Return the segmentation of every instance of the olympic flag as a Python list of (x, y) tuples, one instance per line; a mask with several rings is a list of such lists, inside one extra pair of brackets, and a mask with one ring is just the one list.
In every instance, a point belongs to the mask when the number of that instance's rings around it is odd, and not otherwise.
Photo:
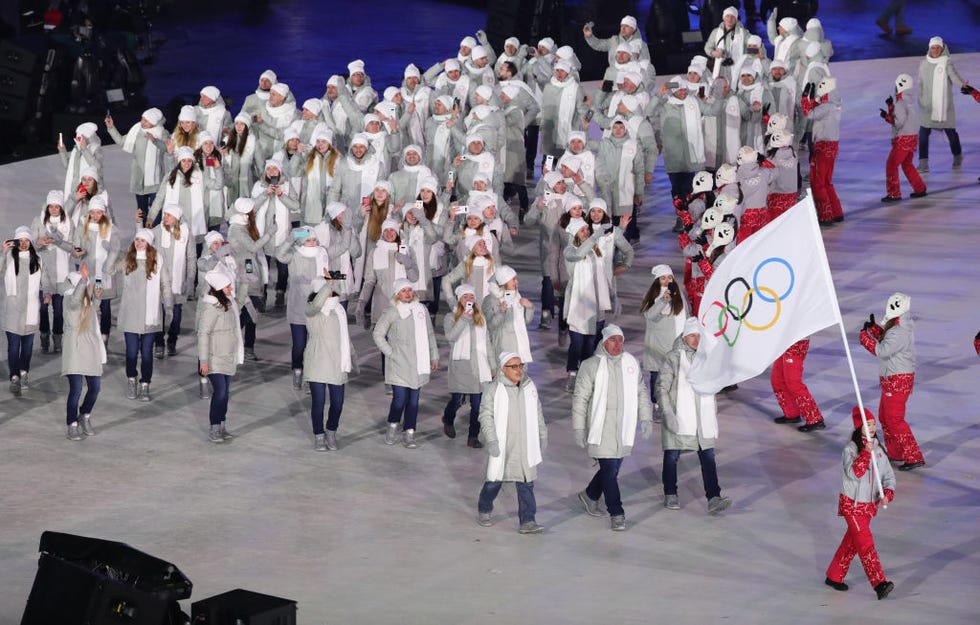
[(725, 387), (753, 377), (764, 371), (790, 345), (830, 325), (841, 322), (840, 312), (812, 198), (808, 195), (805, 199), (742, 242), (722, 260), (707, 283), (698, 313), (701, 329), (701, 341), (689, 374), (690, 385), (700, 394), (713, 394)]

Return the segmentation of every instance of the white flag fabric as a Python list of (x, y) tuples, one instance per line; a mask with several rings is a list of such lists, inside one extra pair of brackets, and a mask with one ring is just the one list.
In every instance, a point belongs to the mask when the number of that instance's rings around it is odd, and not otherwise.
[(736, 246), (716, 268), (706, 286), (698, 314), (701, 338), (689, 375), (690, 384), (700, 394), (713, 394), (725, 387), (753, 377), (764, 371), (790, 345), (830, 325), (840, 322), (840, 312), (812, 198), (808, 197)]

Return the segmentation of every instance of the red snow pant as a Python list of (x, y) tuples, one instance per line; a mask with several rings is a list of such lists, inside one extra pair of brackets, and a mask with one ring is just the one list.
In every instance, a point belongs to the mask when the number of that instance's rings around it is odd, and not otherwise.
[(912, 187), (913, 192), (920, 193), (926, 190), (926, 186), (913, 163), (913, 157), (918, 145), (918, 135), (905, 135), (896, 137), (892, 141), (892, 146), (886, 162), (886, 188), (888, 197), (900, 198), (902, 194), (898, 169), (900, 165), (902, 170)]
[(736, 238), (736, 244), (740, 243), (754, 233), (765, 226), (770, 220), (769, 212), (767, 208), (751, 208), (745, 210), (739, 222), (739, 226)]
[(843, 213), (841, 205), (832, 181), (835, 163), (839, 150), (838, 141), (819, 141), (814, 143), (810, 168), (810, 183), (819, 222), (824, 223), (843, 220)]
[(691, 308), (691, 315), (698, 315), (700, 304), (706, 283), (706, 278), (703, 276), (695, 278), (692, 278), (684, 284), (687, 292), (688, 298)]
[(770, 193), (767, 197), (767, 208), (769, 211), (769, 221), (774, 220), (793, 206), (798, 202), (798, 198), (797, 193), (791, 192), (789, 193)]
[(912, 391), (914, 382), (914, 373), (880, 377), (881, 396), (878, 411), (879, 422), (884, 433), (885, 445), (889, 458), (893, 460), (901, 460), (907, 463), (922, 462), (924, 458), (913, 434), (905, 419), (907, 400)]
[(870, 529), (870, 523), (874, 514), (863, 513), (862, 507), (859, 503), (858, 513), (842, 515), (848, 528), (826, 572), (826, 577), (835, 582), (843, 582), (853, 559), (855, 555), (859, 557), (871, 586), (875, 587), (886, 580), (874, 543), (874, 539)]
[(802, 416), (807, 424), (822, 422), (823, 417), (807, 386), (803, 383), (802, 378), (804, 362), (809, 346), (809, 339), (803, 339), (790, 346), (772, 365), (771, 378), (771, 383), (775, 397), (785, 417), (791, 419)]

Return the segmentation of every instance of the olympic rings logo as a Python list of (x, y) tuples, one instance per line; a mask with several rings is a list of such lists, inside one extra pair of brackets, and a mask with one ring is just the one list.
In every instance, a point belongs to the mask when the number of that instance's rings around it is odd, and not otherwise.
[[(783, 258), (771, 257), (760, 262), (753, 273), (751, 283), (744, 277), (733, 277), (726, 286), (724, 293), (724, 304), (716, 299), (701, 313), (700, 324), (711, 332), (714, 337), (722, 337), (729, 346), (735, 346), (743, 326), (752, 331), (763, 332), (775, 326), (782, 314), (782, 304), (793, 292), (795, 285), (795, 273), (790, 263)], [(760, 276), (765, 268), (771, 265), (784, 270), (782, 293), (771, 287), (759, 284)], [(754, 321), (749, 319), (752, 312), (758, 312), (763, 308), (771, 308), (771, 318), (761, 323), (757, 315), (752, 315)], [(712, 317), (711, 313), (714, 308), (718, 308), (716, 324), (710, 324), (705, 321)], [(770, 271), (763, 277), (769, 280), (779, 277)]]

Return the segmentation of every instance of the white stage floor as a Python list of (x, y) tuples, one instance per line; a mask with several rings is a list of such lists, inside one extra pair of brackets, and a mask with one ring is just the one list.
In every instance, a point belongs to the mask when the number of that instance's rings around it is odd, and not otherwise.
[[(575, 497), (594, 471), (570, 435), (570, 396), (562, 391), (564, 354), (554, 336), (533, 331), (537, 360), (529, 371), (543, 392), (551, 440), (536, 486), (543, 536), (519, 536), (512, 487), (498, 498), (495, 527), (482, 529), (474, 523), (476, 500), (483, 478), (484, 455), (442, 435), (439, 419), (447, 396), (444, 370), (422, 391), (419, 450), (384, 446), (380, 436), (389, 398), (383, 394), (377, 350), (361, 329), (353, 334), (364, 372), (349, 384), (338, 453), (313, 453), (308, 395), (291, 391), (288, 366), (289, 332), (281, 316), (266, 316), (258, 330), (260, 363), (245, 365), (233, 382), (228, 426), (240, 436), (230, 445), (207, 443), (207, 403), (198, 399), (191, 337), (181, 338), (178, 357), (156, 363), (152, 404), (125, 401), (121, 336), (114, 332), (101, 396), (93, 417), (99, 436), (75, 444), (64, 439), (65, 384), (57, 357), (34, 354), (31, 388), (18, 400), (0, 389), (0, 625), (18, 623), (36, 570), (38, 536), (47, 529), (118, 540), (174, 563), (195, 583), (194, 600), (239, 587), (297, 600), (300, 623), (692, 623), (976, 623), (980, 614), (978, 503), (977, 357), (971, 343), (978, 324), (974, 234), (980, 234), (980, 105), (956, 94), (965, 164), (954, 171), (944, 136), (933, 134), (928, 198), (881, 205), (890, 130), (877, 114), (898, 72), (916, 73), (918, 58), (834, 64), (846, 106), (836, 181), (847, 221), (823, 231), (865, 402), (877, 412), (877, 362), (856, 343), (857, 331), (870, 311), (881, 315), (886, 297), (898, 289), (912, 295), (918, 350), (917, 377), (907, 416), (929, 464), (923, 469), (898, 475), (897, 501), (878, 516), (873, 528), (884, 569), (897, 588), (887, 600), (877, 603), (857, 560), (851, 569), (849, 593), (833, 592), (820, 580), (845, 528), (836, 514), (840, 451), (851, 431), (849, 412), (855, 400), (838, 331), (833, 327), (813, 337), (805, 378), (827, 419), (829, 429), (808, 435), (770, 421), (779, 413), (765, 374), (720, 399), (719, 473), (722, 487), (735, 503), (723, 517), (707, 516), (696, 460), (688, 454), (681, 460), (680, 512), (662, 508), (660, 435), (638, 443), (621, 474), (629, 532), (612, 533), (606, 519), (587, 517)], [(642, 353), (642, 318), (635, 312), (656, 262), (680, 266), (662, 168), (642, 219), (643, 244), (633, 271), (621, 279), (628, 350)], [(0, 168), (0, 199), (6, 236), (36, 215), (48, 188), (60, 188), (64, 170), (53, 156)], [(108, 185), (118, 214), (129, 213), (128, 158), (115, 147), (106, 150)], [(522, 231), (514, 259), (526, 294), (537, 300), (535, 232)], [(980, 54), (954, 56), (961, 73), (971, 78)]]

